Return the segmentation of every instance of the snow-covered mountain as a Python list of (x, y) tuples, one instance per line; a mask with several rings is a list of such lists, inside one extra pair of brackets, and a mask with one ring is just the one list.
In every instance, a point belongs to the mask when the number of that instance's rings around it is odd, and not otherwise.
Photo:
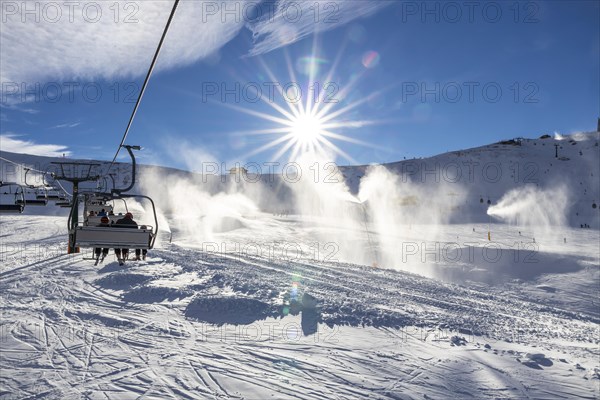
[[(454, 151), (427, 158), (411, 159), (382, 165), (396, 177), (401, 189), (395, 201), (402, 206), (432, 201), (414, 194), (408, 186), (436, 190), (436, 200), (432, 207), (453, 209), (451, 221), (459, 223), (487, 222), (487, 208), (498, 201), (514, 188), (533, 187), (542, 191), (564, 191), (566, 221), (570, 226), (579, 227), (586, 224), (596, 229), (600, 228), (600, 152), (598, 131), (562, 136), (545, 135), (536, 139), (516, 138), (476, 148)], [(267, 167), (258, 170), (254, 164), (247, 165), (248, 175), (231, 174), (225, 164), (204, 166), (200, 163), (194, 172), (156, 166), (138, 165), (138, 183), (147, 182), (147, 187), (136, 186), (132, 192), (155, 191), (157, 185), (168, 190), (170, 181), (183, 180), (209, 194), (239, 192), (248, 196), (262, 212), (298, 212), (294, 192), (289, 188), (297, 183), (295, 174), (299, 170), (312, 180), (316, 178), (325, 183), (343, 180), (352, 196), (358, 194), (361, 180), (367, 173), (369, 166), (345, 166), (337, 167), (325, 162), (314, 162), (303, 168), (291, 168), (281, 173), (271, 173)], [(53, 162), (89, 161), (35, 156), (3, 152), (3, 158), (43, 171), (58, 171), (59, 167)], [(0, 159), (1, 180), (25, 182), (23, 169)], [(130, 164), (117, 163), (116, 186), (125, 187), (131, 178)], [(101, 186), (111, 188), (113, 183), (105, 176), (102, 181), (88, 184), (92, 189)], [(39, 184), (44, 183), (40, 174), (31, 173), (28, 183)], [(93, 160), (101, 165), (95, 169), (101, 175), (109, 164), (103, 161)], [(49, 209), (33, 208), (28, 212), (45, 213)], [(155, 182), (152, 176), (160, 176), (160, 182)], [(69, 190), (68, 183), (62, 183)]]

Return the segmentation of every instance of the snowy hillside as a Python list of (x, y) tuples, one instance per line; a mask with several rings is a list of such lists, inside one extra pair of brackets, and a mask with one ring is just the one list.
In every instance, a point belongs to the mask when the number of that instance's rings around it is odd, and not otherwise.
[[(527, 186), (552, 191), (563, 187), (567, 198), (565, 204), (566, 222), (575, 228), (585, 223), (598, 230), (600, 222), (598, 208), (593, 208), (594, 203), (600, 207), (600, 178), (597, 171), (600, 158), (599, 132), (590, 132), (571, 135), (532, 139), (519, 138), (471, 149), (455, 151), (428, 158), (407, 160), (384, 165), (386, 169), (393, 173), (402, 192), (395, 201), (411, 203), (414, 188), (432, 188), (439, 197), (434, 207), (451, 208), (459, 212), (452, 213), (452, 220), (459, 223), (467, 223), (471, 221), (487, 222), (487, 209), (490, 204), (495, 204), (512, 189)], [(193, 173), (164, 167), (140, 166), (138, 180), (154, 184), (153, 178), (144, 180), (146, 176), (159, 175), (164, 181), (185, 180), (202, 187), (203, 191), (212, 194), (223, 192), (241, 192), (252, 200), (261, 211), (275, 212), (295, 206), (295, 196), (290, 187), (296, 183), (293, 178), (271, 173), (268, 168), (261, 168), (259, 175), (254, 165), (248, 166), (248, 177), (231, 176), (224, 164), (206, 167), (199, 163), (198, 168)], [(312, 180), (316, 178), (322, 182), (344, 181), (350, 193), (356, 195), (359, 191), (361, 179), (367, 172), (368, 166), (339, 166), (340, 180), (332, 164), (321, 162), (300, 170)], [(57, 171), (58, 167), (51, 163), (65, 159), (2, 152), (6, 158), (42, 171)], [(0, 159), (1, 176), (4, 181), (19, 181), (24, 184), (24, 170)], [(130, 164), (118, 164), (117, 185), (126, 186), (131, 178)], [(40, 184), (44, 182), (39, 174), (31, 173), (29, 183)], [(98, 161), (101, 165), (97, 170), (101, 172), (109, 163)], [(112, 183), (104, 181), (99, 183), (110, 189)], [(426, 199), (417, 197), (418, 203)], [(90, 187), (98, 187), (95, 181)], [(152, 186), (143, 189), (153, 191)], [(292, 168), (291, 173), (295, 173), (298, 169)], [(139, 185), (134, 191), (140, 191)]]
[[(461, 210), (455, 217), (458, 222), (468, 222), (467, 219), (474, 218), (480, 220), (489, 204), (495, 204), (508, 192), (514, 188), (520, 188), (527, 185), (551, 191), (563, 186), (568, 198), (566, 203), (567, 221), (572, 227), (586, 223), (598, 229), (599, 217), (598, 209), (591, 206), (600, 204), (600, 178), (598, 173), (600, 160), (599, 132), (590, 132), (571, 135), (532, 139), (518, 138), (476, 148), (451, 152), (429, 158), (408, 160), (385, 165), (392, 171), (402, 177), (401, 182), (411, 182), (434, 187), (444, 184), (447, 188), (445, 201)], [(361, 178), (365, 172), (365, 168), (349, 167), (345, 172), (351, 188), (357, 191)], [(459, 191), (464, 191), (466, 195), (463, 202), (457, 202), (455, 198)]]
[[(159, 210), (159, 240), (146, 261), (129, 261), (120, 267), (112, 252), (102, 265), (94, 266), (90, 249), (67, 256), (66, 210), (54, 206), (28, 207), (23, 215), (1, 216), (0, 289), (2, 295), (0, 399), (19, 398), (75, 399), (80, 398), (302, 398), (600, 398), (600, 251), (600, 133), (593, 132), (558, 138), (522, 139), (381, 166), (342, 167), (337, 171), (319, 163), (319, 179), (315, 179), (313, 161), (300, 165), (302, 174), (270, 174), (201, 174), (158, 167), (140, 166), (135, 191), (152, 196)], [(1, 157), (46, 172), (57, 159), (2, 152)], [(2, 180), (22, 182), (23, 169), (2, 160)], [(115, 184), (125, 187), (131, 179), (129, 164), (120, 164)], [(141, 224), (150, 217), (141, 204), (131, 203), (129, 209)]]

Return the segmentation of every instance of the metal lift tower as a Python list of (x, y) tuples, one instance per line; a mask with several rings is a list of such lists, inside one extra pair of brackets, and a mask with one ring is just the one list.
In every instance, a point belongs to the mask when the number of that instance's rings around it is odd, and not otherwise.
[[(78, 253), (79, 249), (75, 247), (75, 228), (78, 224), (79, 209), (78, 207), (79, 199), (78, 201), (79, 184), (83, 182), (92, 181), (96, 181), (102, 177), (100, 175), (92, 174), (93, 170), (102, 164), (96, 163), (73, 162), (52, 162), (60, 167), (60, 171), (54, 175), (54, 179), (71, 182), (73, 186), (71, 209), (68, 227), (69, 233), (68, 253)], [(65, 167), (71, 167), (71, 171), (65, 171)]]

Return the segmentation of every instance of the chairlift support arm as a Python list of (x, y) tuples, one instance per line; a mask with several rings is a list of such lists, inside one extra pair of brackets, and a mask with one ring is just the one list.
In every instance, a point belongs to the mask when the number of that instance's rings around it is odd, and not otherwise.
[(122, 147), (126, 148), (131, 158), (132, 162), (132, 178), (130, 183), (127, 187), (122, 189), (118, 189), (114, 188), (114, 177), (113, 180), (113, 188), (111, 191), (112, 194), (120, 195), (124, 192), (127, 192), (133, 188), (135, 184), (136, 174), (136, 163), (135, 156), (132, 150), (141, 150), (141, 146), (123, 145)]

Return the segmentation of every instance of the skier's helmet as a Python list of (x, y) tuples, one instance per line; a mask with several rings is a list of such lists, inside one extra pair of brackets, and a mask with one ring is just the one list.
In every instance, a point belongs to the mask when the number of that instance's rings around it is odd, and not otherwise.
[(101, 223), (104, 224), (108, 224), (110, 221), (108, 217), (104, 216), (101, 219)]

